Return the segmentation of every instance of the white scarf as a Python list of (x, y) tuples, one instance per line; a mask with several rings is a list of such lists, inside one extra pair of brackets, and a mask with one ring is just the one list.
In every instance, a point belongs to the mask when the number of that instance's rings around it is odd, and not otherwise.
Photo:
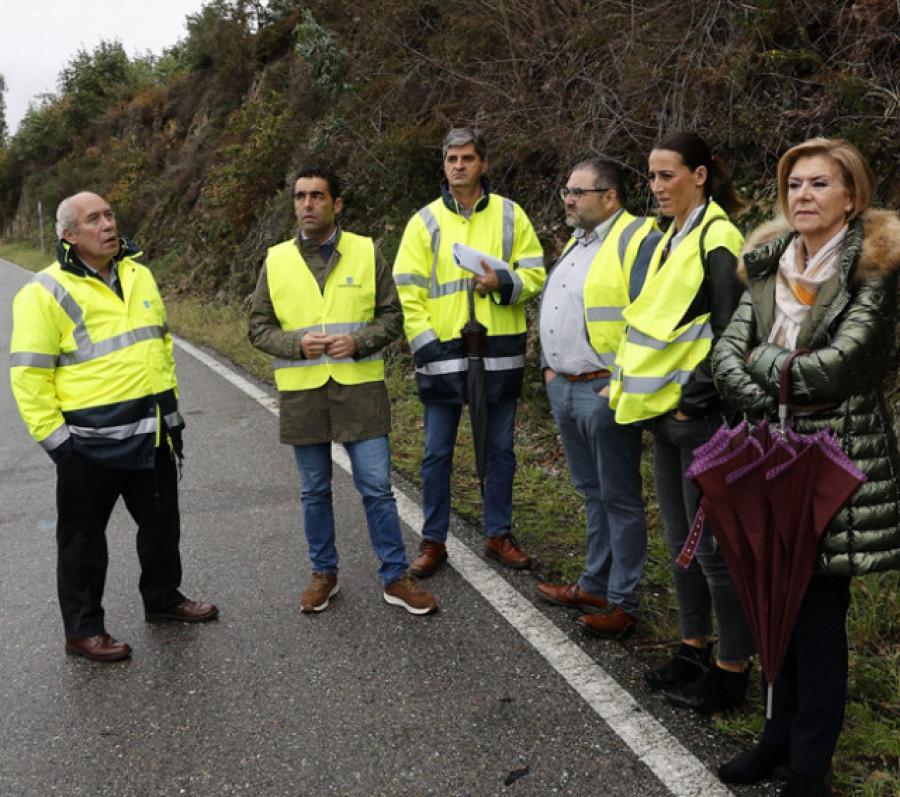
[(785, 250), (779, 261), (775, 297), (776, 301), (775, 320), (767, 341), (791, 350), (796, 348), (797, 337), (801, 326), (816, 298), (821, 286), (837, 272), (843, 241), (848, 227), (844, 227), (822, 247), (816, 255), (807, 260), (802, 235), (798, 235)]

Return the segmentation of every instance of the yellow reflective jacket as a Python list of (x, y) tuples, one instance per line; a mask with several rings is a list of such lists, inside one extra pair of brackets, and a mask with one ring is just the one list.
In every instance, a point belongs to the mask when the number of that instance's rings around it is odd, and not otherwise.
[[(376, 305), (375, 248), (372, 239), (342, 231), (336, 247), (340, 257), (325, 284), (324, 296), (293, 240), (281, 243), (269, 249), (266, 265), (269, 293), (281, 329), (302, 336), (306, 331), (319, 331), (327, 334), (352, 333), (367, 326), (374, 318)], [(287, 360), (273, 357), (276, 385), (280, 391), (307, 390), (319, 387), (332, 378), (341, 384), (356, 384), (384, 381), (383, 357), (379, 351), (361, 359), (348, 358), (336, 360), (324, 355), (314, 360)]]
[(11, 344), (11, 384), (19, 410), (34, 439), (59, 463), (73, 450), (103, 465), (131, 469), (153, 468), (154, 450), (161, 440), (160, 416), (170, 430), (180, 430), (185, 425), (178, 411), (172, 340), (168, 332), (164, 305), (151, 271), (133, 259), (141, 253), (128, 241), (121, 239), (117, 263), (122, 299), (104, 281), (89, 272), (64, 240), (57, 243), (58, 262), (35, 275), (18, 293), (13, 304), (14, 327)]
[(405, 333), (414, 355), (419, 396), (423, 402), (465, 403), (467, 359), (460, 332), (469, 317), (468, 288), (471, 274), (455, 264), (452, 251), (453, 243), (463, 243), (510, 264), (510, 270), (497, 271), (502, 287), (490, 296), (475, 294), (475, 316), (486, 327), (485, 360), (487, 399), (491, 403), (503, 398), (516, 398), (521, 390), (526, 340), (525, 301), (539, 294), (546, 276), (542, 249), (528, 217), (514, 201), (490, 192), (489, 183), (482, 180), (484, 195), (478, 200), (469, 219), (462, 215), (444, 181), (441, 197), (420, 210), (408, 223), (396, 257), (393, 271), (404, 313)]
[(703, 261), (706, 253), (722, 246), (737, 256), (743, 242), (742, 235), (716, 203), (709, 200), (702, 221), (681, 241), (663, 265), (662, 256), (673, 233), (672, 226), (656, 247), (641, 294), (623, 313), (627, 328), (618, 352), (610, 390), (610, 405), (615, 409), (617, 422), (625, 424), (662, 415), (678, 406), (682, 390), (694, 370), (709, 354), (713, 336), (709, 311), (685, 321), (684, 317), (703, 285), (706, 273)]

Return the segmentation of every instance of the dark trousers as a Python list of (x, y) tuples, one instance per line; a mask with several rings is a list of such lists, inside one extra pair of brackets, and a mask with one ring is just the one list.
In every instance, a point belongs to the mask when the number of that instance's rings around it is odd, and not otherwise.
[(169, 451), (163, 447), (156, 451), (156, 470), (129, 470), (108, 468), (76, 455), (57, 469), (57, 587), (66, 636), (77, 639), (105, 633), (102, 599), (108, 562), (106, 528), (113, 509), (120, 495), (137, 526), (137, 550), (141, 567), (139, 586), (146, 612), (166, 611), (185, 600), (179, 591), (182, 573), (179, 549), (180, 527), (177, 488), (177, 469)]
[(781, 672), (774, 685), (773, 700), (773, 718), (765, 723), (764, 738), (776, 744), (789, 746), (791, 769), (802, 774), (822, 774), (828, 770), (843, 723), (847, 689), (848, 667), (848, 648), (846, 622), (850, 599), (850, 577), (818, 575), (812, 578), (801, 605), (791, 641)]

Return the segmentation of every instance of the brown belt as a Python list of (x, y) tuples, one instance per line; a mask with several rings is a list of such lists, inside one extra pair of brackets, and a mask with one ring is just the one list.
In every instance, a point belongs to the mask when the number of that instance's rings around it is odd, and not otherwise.
[(600, 370), (598, 371), (582, 374), (574, 375), (562, 374), (567, 380), (575, 382), (590, 381), (601, 378), (606, 378), (611, 376), (610, 370)]

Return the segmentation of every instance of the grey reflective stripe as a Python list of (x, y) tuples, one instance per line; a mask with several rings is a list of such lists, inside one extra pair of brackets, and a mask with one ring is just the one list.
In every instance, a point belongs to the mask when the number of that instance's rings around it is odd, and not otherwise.
[(149, 340), (165, 338), (165, 329), (160, 326), (149, 326), (135, 329), (84, 347), (80, 346), (74, 352), (61, 352), (59, 356), (59, 366), (66, 366), (89, 361), (127, 348), (133, 344)]
[(52, 370), (56, 368), (58, 363), (58, 358), (52, 355), (28, 352), (18, 352), (10, 355), (10, 363), (11, 367), (31, 367)]
[(416, 372), (430, 376), (434, 376), (462, 372), (467, 370), (467, 358), (458, 358), (460, 359), (448, 360), (432, 361), (416, 367)]
[(139, 420), (133, 423), (106, 427), (90, 427), (69, 425), (69, 430), (72, 435), (84, 438), (93, 438), (119, 440), (124, 440), (140, 434), (155, 434), (157, 430), (157, 420), (154, 416)]
[(71, 437), (68, 425), (64, 424), (55, 430), (47, 437), (40, 441), (39, 445), (45, 450), (49, 452), (54, 450), (66, 442)]
[(641, 332), (632, 327), (628, 327), (627, 336), (628, 342), (656, 350), (663, 350), (673, 344), (692, 342), (703, 339), (712, 339), (713, 333), (710, 323), (706, 321), (700, 324), (694, 324), (672, 341), (663, 341)]
[(432, 283), (432, 287), (429, 293), (429, 298), (439, 298), (467, 291), (468, 287), (468, 279), (461, 279), (438, 285), (436, 281)]
[(290, 368), (304, 368), (321, 365), (330, 364), (348, 364), (363, 363), (375, 361), (379, 361), (383, 359), (380, 351), (363, 358), (355, 359), (351, 357), (338, 359), (330, 358), (324, 355), (314, 360), (305, 359), (301, 360), (290, 360), (279, 358), (273, 358), (273, 369), (278, 370)]
[(524, 367), (524, 355), (514, 355), (516, 356), (502, 357), (498, 358), (492, 357), (488, 357), (484, 358), (485, 369), (488, 371), (493, 371), (510, 370)]
[[(432, 361), (416, 368), (417, 372), (425, 375), (434, 376), (463, 372), (468, 370), (468, 361), (466, 357), (449, 360)], [(524, 367), (524, 354), (506, 357), (484, 357), (485, 370), (492, 372), (518, 369)]]
[(438, 336), (434, 330), (429, 329), (415, 337), (413, 340), (409, 341), (410, 348), (414, 352), (435, 340), (438, 340)]
[(430, 209), (426, 206), (420, 210), (419, 215), (422, 220), (431, 239), (431, 246), (433, 257), (432, 262), (429, 292), (430, 297), (437, 295), (438, 284), (437, 275), (437, 262), (441, 233), (440, 228), (434, 215)]
[(625, 376), (621, 381), (623, 391), (630, 394), (653, 394), (670, 384), (674, 383), (684, 386), (690, 379), (693, 369), (689, 370), (677, 370), (661, 377), (655, 377)]
[(625, 257), (629, 244), (634, 236), (647, 220), (646, 217), (636, 217), (633, 221), (628, 224), (619, 237), (617, 249), (619, 259), (623, 269), (625, 265)]
[(291, 334), (304, 334), (311, 331), (333, 334), (348, 334), (368, 327), (368, 322), (338, 322), (327, 324), (318, 324), (301, 327), (285, 331)]
[(409, 285), (419, 287), (424, 289), (428, 289), (428, 282), (427, 278), (421, 275), (411, 274), (397, 274), (393, 276), (396, 286), (405, 286)]
[(79, 349), (91, 346), (91, 340), (86, 330), (81, 309), (61, 284), (44, 272), (35, 275), (34, 280), (41, 285), (53, 296), (73, 322), (75, 326), (72, 334)]
[(93, 343), (85, 325), (82, 310), (71, 296), (59, 282), (46, 273), (40, 273), (33, 278), (50, 293), (74, 323), (73, 335), (76, 345), (76, 351), (59, 353), (58, 366), (66, 366), (90, 361), (144, 341), (164, 338), (167, 333), (167, 326), (150, 326), (138, 328), (98, 342)]
[(507, 198), (502, 197), (502, 259), (508, 263), (511, 261), (515, 237), (515, 207), (513, 202)]
[(612, 370), (615, 364), (616, 353), (614, 350), (609, 352), (598, 352), (597, 355), (600, 361), (607, 370)]
[(183, 418), (177, 410), (175, 412), (168, 414), (163, 417), (164, 422), (169, 429), (176, 429), (186, 426)]
[(623, 306), (592, 306), (586, 308), (586, 317), (589, 322), (616, 321), (623, 321)]
[(544, 268), (544, 262), (543, 257), (534, 257), (532, 258), (524, 258), (519, 260), (514, 264), (516, 269), (521, 269)]
[(516, 304), (520, 298), (524, 288), (524, 284), (521, 276), (511, 269), (510, 274), (512, 281), (512, 292), (510, 296), (509, 303), (511, 305)]

